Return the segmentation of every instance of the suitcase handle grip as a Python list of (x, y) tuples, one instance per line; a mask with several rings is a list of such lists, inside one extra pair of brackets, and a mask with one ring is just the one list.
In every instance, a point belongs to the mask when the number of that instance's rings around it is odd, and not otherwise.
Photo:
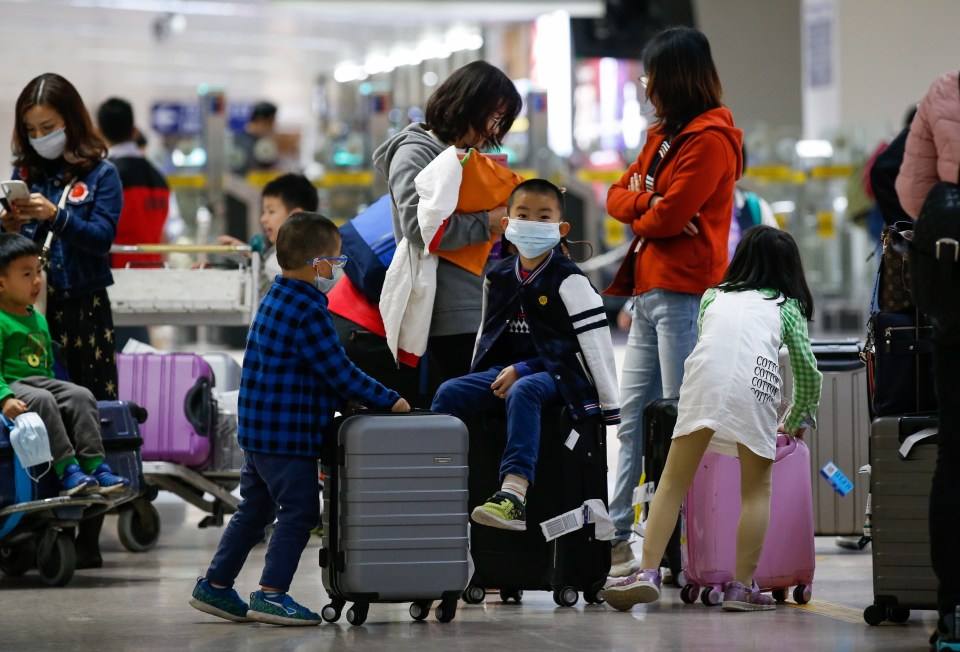
[(184, 398), (184, 412), (187, 419), (198, 435), (208, 437), (211, 429), (211, 400), (210, 396), (211, 390), (211, 378), (200, 376), (193, 387), (189, 389)]

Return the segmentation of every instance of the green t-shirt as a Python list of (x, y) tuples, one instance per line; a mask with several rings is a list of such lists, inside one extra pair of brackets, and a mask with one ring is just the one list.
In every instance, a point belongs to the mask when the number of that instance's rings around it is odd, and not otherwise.
[(0, 310), (0, 401), (14, 394), (8, 384), (29, 376), (42, 376), (53, 377), (53, 358), (51, 338), (47, 322), (44, 316), (30, 308), (30, 315), (24, 316), (13, 314)]

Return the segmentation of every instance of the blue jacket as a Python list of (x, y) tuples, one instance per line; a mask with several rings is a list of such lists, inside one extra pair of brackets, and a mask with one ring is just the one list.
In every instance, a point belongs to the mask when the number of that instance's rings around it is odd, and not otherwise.
[[(620, 423), (619, 397), (611, 336), (601, 297), (576, 265), (555, 250), (524, 279), (521, 274), (519, 256), (506, 258), (487, 274), (484, 289), (484, 319), (472, 367), (473, 373), (500, 365), (514, 365), (520, 374), (546, 370), (554, 378), (571, 417), (576, 421), (600, 413), (607, 424)], [(527, 361), (516, 360), (509, 344), (508, 327), (522, 307), (539, 358)]]
[[(114, 241), (122, 207), (122, 188), (117, 168), (107, 160), (103, 160), (75, 183), (63, 209), (50, 221), (33, 221), (23, 226), (21, 233), (43, 245), (49, 230), (53, 230), (54, 236), (48, 256), (49, 264), (47, 272), (49, 286), (59, 292), (61, 297), (85, 295), (105, 288), (114, 283), (110, 268), (109, 250)], [(31, 191), (41, 193), (55, 206), (59, 203), (64, 186), (63, 168), (58, 171), (25, 179)], [(13, 179), (20, 179), (20, 171), (15, 169)]]
[(260, 305), (247, 338), (242, 369), (238, 408), (238, 435), (241, 448), (253, 452), (319, 458), (324, 426), (332, 420), (336, 411), (350, 401), (373, 407), (390, 408), (400, 396), (363, 373), (346, 356), (329, 315), (326, 296), (307, 282), (278, 276)]

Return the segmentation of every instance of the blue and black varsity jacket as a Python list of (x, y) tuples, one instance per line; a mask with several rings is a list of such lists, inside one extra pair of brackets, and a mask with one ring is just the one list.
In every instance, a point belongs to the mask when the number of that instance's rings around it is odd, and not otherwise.
[(605, 312), (600, 296), (577, 266), (555, 249), (524, 280), (521, 274), (519, 256), (513, 256), (504, 260), (487, 274), (484, 285), (482, 325), (474, 355), (472, 371), (478, 372), (500, 365), (509, 365), (521, 362), (512, 359), (507, 341), (508, 325), (522, 307), (542, 368), (552, 374), (572, 418), (576, 421), (600, 413), (605, 423), (615, 424), (620, 422), (620, 406), (612, 342)]

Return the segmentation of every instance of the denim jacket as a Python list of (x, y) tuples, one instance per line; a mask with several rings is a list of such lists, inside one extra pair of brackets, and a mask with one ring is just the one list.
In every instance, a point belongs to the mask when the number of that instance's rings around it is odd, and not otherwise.
[[(107, 160), (102, 160), (72, 186), (64, 207), (51, 221), (33, 221), (24, 225), (20, 233), (43, 245), (48, 231), (52, 230), (54, 235), (48, 257), (48, 284), (64, 297), (75, 297), (103, 289), (114, 283), (110, 268), (109, 250), (115, 238), (122, 205), (122, 188), (117, 168)], [(59, 203), (64, 186), (64, 173), (62, 169), (26, 179), (31, 193), (39, 192), (55, 205)], [(21, 179), (21, 170), (14, 170), (13, 179)]]

